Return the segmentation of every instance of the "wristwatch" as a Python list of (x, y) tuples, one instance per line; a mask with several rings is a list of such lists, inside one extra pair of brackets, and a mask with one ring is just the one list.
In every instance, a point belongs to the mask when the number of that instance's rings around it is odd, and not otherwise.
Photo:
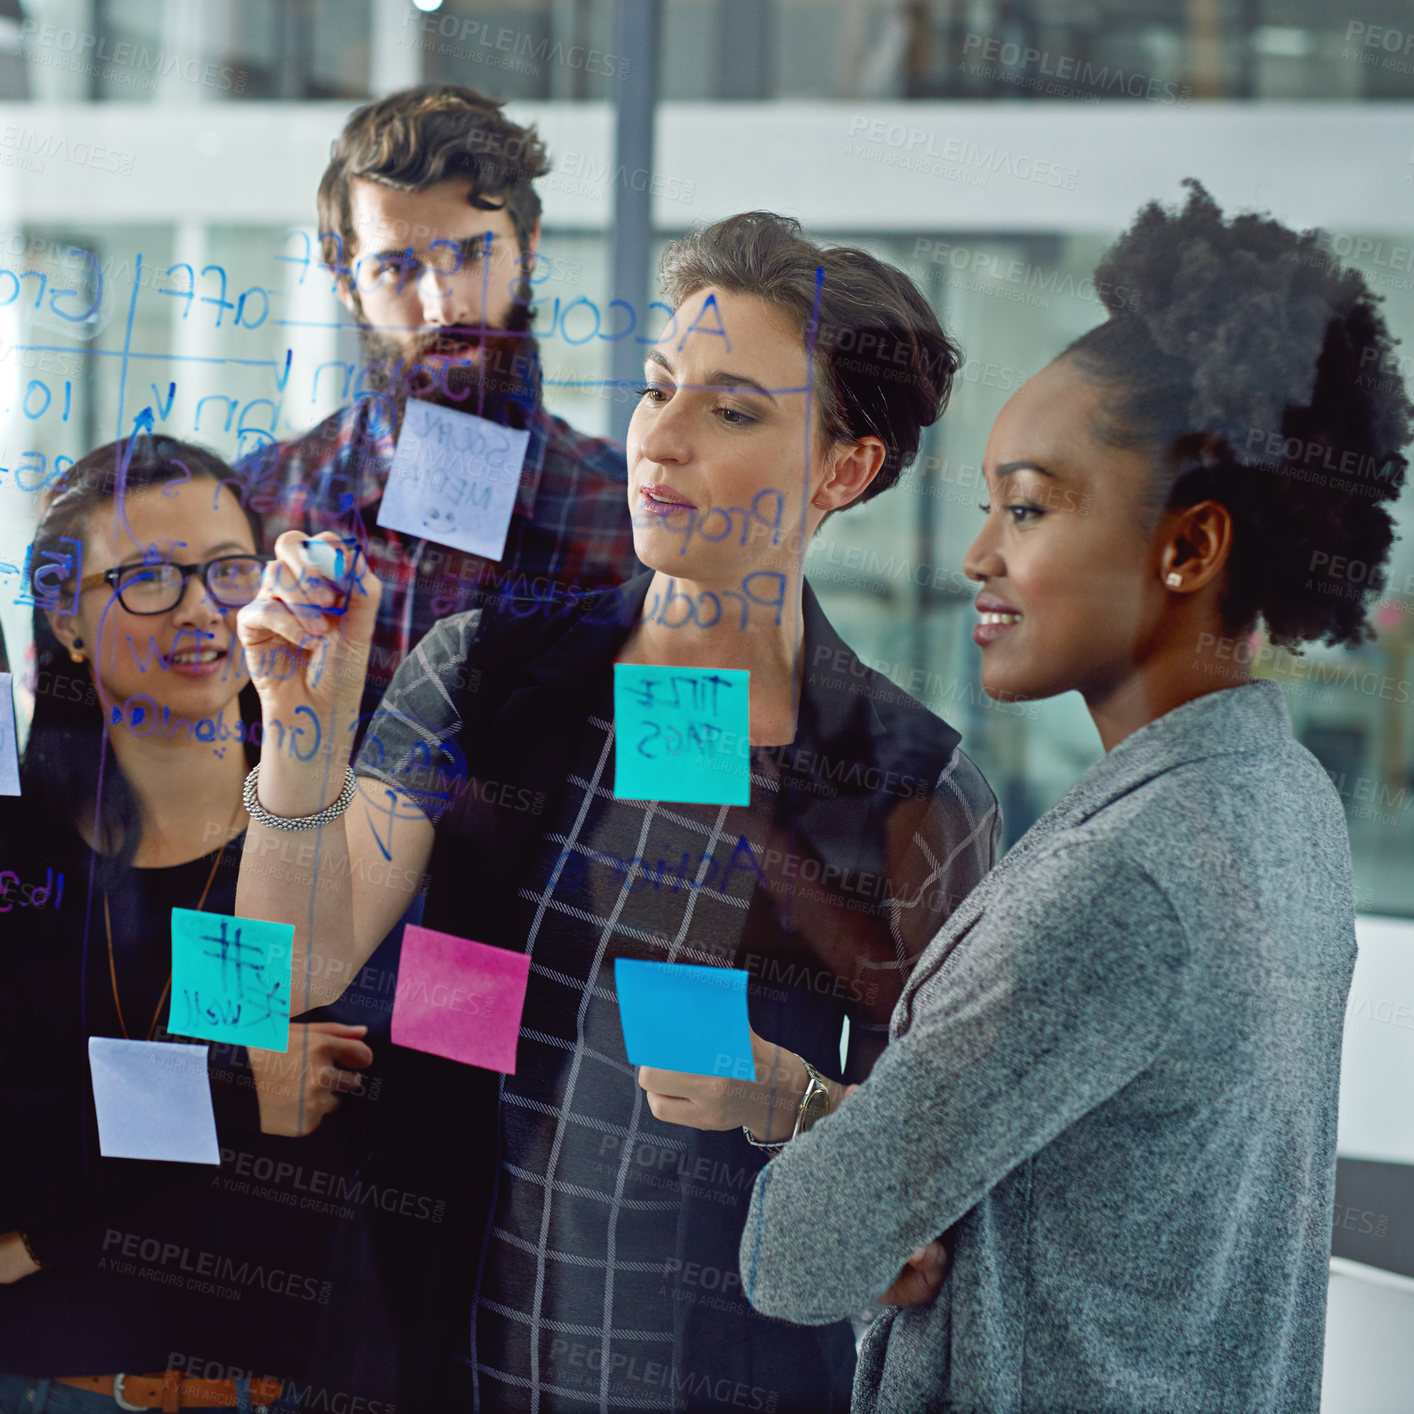
[(788, 1142), (808, 1130), (829, 1112), (830, 1102), (830, 1093), (822, 1074), (807, 1060), (800, 1057), (807, 1073), (807, 1085), (799, 1104), (792, 1133), (787, 1140), (768, 1142), (757, 1139), (747, 1126), (743, 1126), (743, 1133), (750, 1144), (769, 1153), (773, 1156), (780, 1153)]

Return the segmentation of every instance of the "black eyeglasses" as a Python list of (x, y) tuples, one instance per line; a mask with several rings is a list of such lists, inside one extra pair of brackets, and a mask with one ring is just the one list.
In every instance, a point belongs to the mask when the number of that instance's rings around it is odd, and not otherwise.
[(143, 563), (121, 566), (83, 578), (79, 587), (84, 590), (103, 584), (110, 586), (124, 609), (136, 615), (152, 615), (169, 611), (179, 604), (190, 576), (200, 575), (209, 598), (223, 609), (237, 609), (251, 602), (257, 597), (265, 566), (272, 557), (256, 555), (224, 555), (200, 564), (180, 564), (172, 562)]

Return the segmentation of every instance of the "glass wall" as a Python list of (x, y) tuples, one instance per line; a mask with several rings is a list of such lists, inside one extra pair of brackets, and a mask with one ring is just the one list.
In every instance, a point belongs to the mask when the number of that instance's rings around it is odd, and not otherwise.
[[(1414, 18), (1403, 0), (1372, 0), (1353, 8), (1308, 0), (865, 0), (666, 0), (661, 92), (665, 99), (938, 99), (1186, 102), (1214, 98), (1285, 100), (1406, 99), (1414, 95)], [(429, 6), (374, 0), (207, 0), (199, 6), (126, 0), (33, 0), (22, 9), (29, 92), (35, 96), (127, 101), (162, 98), (182, 83), (204, 88), (216, 100), (359, 98), (379, 90), (384, 66), (405, 67), (432, 81), (480, 83), (511, 99), (603, 100), (623, 71), (623, 57), (612, 52), (612, 0), (445, 0)]]
[[(8, 232), (0, 280), (0, 318), (13, 351), (0, 367), (5, 396), (6, 483), (12, 491), (36, 493), (47, 476), (150, 408), (154, 426), (199, 441), (230, 457), (312, 426), (359, 391), (358, 345), (317, 259), (306, 264), (313, 228), (194, 225), (92, 229), (77, 215), (66, 225), (37, 225)], [(1076, 697), (1026, 704), (995, 704), (981, 692), (962, 557), (980, 523), (981, 459), (991, 421), (1014, 389), (1103, 314), (1089, 275), (1108, 238), (1046, 235), (991, 239), (943, 231), (880, 237), (863, 228), (838, 238), (863, 245), (914, 275), (967, 353), (952, 405), (896, 491), (828, 522), (809, 552), (810, 577), (842, 633), (869, 662), (956, 725), (1002, 799), (1013, 840), (1100, 754), (1092, 725)], [(1409, 654), (1414, 641), (1414, 540), (1408, 491), (1396, 509), (1404, 536), (1395, 546), (1386, 590), (1373, 614), (1378, 636), (1360, 649), (1311, 647), (1298, 659), (1260, 642), (1232, 647), (1284, 686), (1299, 736), (1327, 767), (1347, 806), (1361, 911), (1414, 917), (1414, 710)], [(591, 333), (609, 298), (607, 244), (602, 234), (546, 231), (538, 303), (549, 405), (577, 427), (608, 430), (609, 344)], [(1364, 270), (1405, 348), (1414, 343), (1414, 291), (1409, 238), (1388, 232), (1332, 232), (1332, 246)], [(17, 507), (0, 560), (19, 566), (31, 494)], [(1342, 579), (1335, 588), (1358, 592), (1358, 581)]]
[[(1090, 276), (1101, 253), (1145, 198), (1177, 199), (1179, 176), (1203, 177), (1227, 208), (1263, 207), (1296, 225), (1322, 224), (1331, 255), (1363, 271), (1401, 345), (1367, 380), (1414, 379), (1414, 8), (1400, 0), (664, 0), (654, 194), (654, 252), (691, 225), (759, 204), (800, 215), (810, 235), (861, 245), (911, 274), (967, 354), (950, 406), (895, 491), (828, 521), (808, 552), (808, 573), (835, 627), (864, 660), (955, 725), (1003, 804), (1009, 846), (1101, 755), (1095, 730), (1078, 696), (997, 704), (982, 692), (964, 554), (981, 525), (982, 457), (992, 422), (1011, 394), (1105, 312)], [(314, 194), (333, 138), (355, 104), (420, 81), (463, 84), (508, 100), (514, 120), (538, 123), (552, 154), (534, 288), (547, 406), (580, 430), (610, 432), (612, 244), (627, 175), (614, 169), (614, 103), (638, 75), (616, 39), (610, 0), (0, 0), (0, 612), (23, 733), (31, 704), (29, 612), (19, 590), (42, 492), (84, 452), (144, 425), (204, 444), (228, 459), (305, 431), (361, 394), (363, 374), (355, 329), (319, 259)], [(1389, 968), (1351, 996), (1375, 1060), (1350, 1063), (1357, 1095), (1342, 1098), (1344, 1181), (1365, 1160), (1414, 1172), (1414, 1109), (1385, 1106), (1389, 1074), (1407, 1091), (1409, 1024), (1367, 1014), (1408, 1004), (1408, 926), (1414, 903), (1414, 490), (1393, 508), (1400, 533), (1364, 646), (1287, 654), (1258, 636), (1226, 650), (1281, 686), (1298, 734), (1335, 782), (1349, 822), (1363, 945), (1383, 928)], [(1397, 1234), (1371, 1261), (1414, 1278), (1408, 1199), (1372, 1198)], [(1064, 192), (993, 172), (987, 162), (1021, 153), (1065, 162)], [(977, 137), (978, 161), (934, 162), (930, 183), (915, 179), (915, 151), (956, 132)], [(1315, 562), (1307, 569), (1336, 595), (1366, 594), (1366, 566)], [(1335, 134), (1308, 164), (1303, 147), (1313, 121)], [(640, 311), (639, 334), (657, 328), (653, 309)]]
[[(150, 407), (155, 425), (201, 439), (228, 455), (311, 426), (357, 391), (357, 341), (315, 258), (312, 224), (189, 221), (158, 224), (96, 222), (86, 212), (83, 164), (66, 159), (42, 124), (8, 125), (4, 159), (57, 182), (62, 219), (29, 221), (19, 198), (11, 203), (0, 284), (7, 481), (13, 496), (3, 562), (18, 567), (27, 515), (43, 478)], [(1034, 4), (669, 0), (665, 7), (661, 90), (666, 103), (730, 98), (1126, 102), (1149, 115), (1227, 95), (1263, 99), (1388, 99), (1414, 96), (1414, 20), (1400, 4), (1367, 3), (1357, 16), (1308, 0)], [(991, 420), (1016, 386), (1104, 313), (1087, 276), (1113, 230), (1059, 233), (1038, 227), (997, 237), (937, 225), (882, 234), (861, 216), (832, 235), (864, 244), (917, 277), (968, 354), (954, 404), (897, 492), (830, 522), (810, 553), (813, 579), (847, 637), (896, 681), (955, 722), (1001, 795), (1014, 839), (1098, 753), (1078, 700), (998, 707), (980, 692), (965, 610), (971, 596), (960, 562), (976, 526), (980, 459)], [(16, 62), (0, 72), (17, 100), (147, 103), (217, 116), (212, 104), (366, 98), (379, 76), (470, 83), (513, 99), (605, 100), (627, 70), (613, 46), (608, 0), (525, 0), (493, 6), (450, 0), (430, 11), (385, 0), (248, 0), (159, 7), (134, 0), (35, 0), (1, 24)], [(1348, 808), (1362, 910), (1414, 916), (1414, 726), (1410, 687), (1414, 554), (1405, 535), (1375, 615), (1377, 639), (1357, 650), (1312, 648), (1299, 660), (1259, 643), (1233, 648), (1284, 685), (1301, 737), (1329, 769)], [(610, 298), (606, 232), (547, 223), (537, 277), (548, 402), (578, 427), (608, 430), (609, 344), (586, 330)], [(1414, 243), (1392, 219), (1414, 169), (1412, 158), (1385, 229), (1331, 230), (1331, 252), (1363, 269), (1407, 348), (1414, 333)], [(108, 169), (134, 171), (134, 152), (103, 152)], [(553, 173), (546, 192), (585, 186), (573, 172)], [(213, 163), (226, 160), (219, 124), (206, 137)], [(25, 633), (13, 604), (4, 609), (12, 639)], [(1410, 373), (1409, 355), (1371, 377)]]

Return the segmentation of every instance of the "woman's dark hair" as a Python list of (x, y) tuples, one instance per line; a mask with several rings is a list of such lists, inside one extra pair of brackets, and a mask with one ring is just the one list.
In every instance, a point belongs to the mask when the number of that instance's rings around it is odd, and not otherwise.
[(660, 270), (664, 293), (675, 309), (693, 294), (708, 287), (757, 297), (784, 311), (800, 329), (803, 342), (814, 351), (813, 383), (823, 430), (832, 441), (851, 442), (869, 434), (881, 438), (887, 450), (883, 468), (855, 504), (861, 504), (893, 486), (918, 451), (922, 430), (943, 414), (962, 355), (959, 347), (947, 337), (927, 300), (907, 275), (855, 247), (821, 247), (804, 238), (798, 221), (766, 211), (751, 211), (725, 219), (673, 242), (664, 253)]
[[(93, 822), (104, 881), (114, 881), (131, 863), (142, 833), (137, 801), (108, 744), (103, 710), (86, 662), (74, 663), (52, 629), (43, 602), (74, 603), (75, 583), (71, 576), (61, 588), (39, 581), (42, 570), (70, 553), (65, 542), (82, 541), (89, 522), (120, 494), (124, 496), (177, 480), (201, 479), (219, 483), (234, 477), (229, 465), (205, 449), (168, 437), (142, 435), (101, 447), (81, 458), (63, 474), (44, 504), (34, 536), (31, 560), (36, 677), (35, 710), (20, 772), (26, 828), (54, 841), (66, 839), (76, 820), (97, 807)], [(260, 721), (259, 701), (249, 683), (239, 698), (243, 721)], [(261, 523), (242, 503), (258, 549), (261, 544)]]
[[(1268, 217), (1247, 213), (1228, 220), (1201, 184), (1189, 178), (1186, 204), (1176, 212), (1150, 202), (1102, 259), (1093, 277), (1111, 316), (1063, 352), (1104, 389), (1098, 435), (1111, 445), (1145, 451), (1154, 466), (1150, 514), (1213, 500), (1228, 508), (1236, 529), (1221, 602), (1227, 630), (1240, 632), (1262, 617), (1273, 642), (1292, 649), (1303, 642), (1358, 643), (1370, 635), (1366, 604), (1381, 591), (1394, 522), (1384, 503), (1396, 500), (1405, 480), (1414, 409), (1394, 368), (1394, 340), (1362, 275), (1335, 262), (1319, 229), (1298, 233)], [(1358, 566), (1359, 584), (1321, 573), (1334, 562)]]

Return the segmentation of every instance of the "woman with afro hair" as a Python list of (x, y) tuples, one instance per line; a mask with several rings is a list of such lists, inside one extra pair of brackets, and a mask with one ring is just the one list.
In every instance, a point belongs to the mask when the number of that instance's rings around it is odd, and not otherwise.
[(1296, 233), (1261, 215), (1227, 218), (1193, 181), (1181, 210), (1149, 205), (1100, 263), (1096, 287), (1126, 290), (1126, 301), (1026, 384), (1000, 413), (986, 449), (987, 517), (964, 565), (977, 582), (983, 687), (996, 698), (1081, 692), (1107, 753), (951, 915), (915, 968), (891, 1019), (891, 1041), (866, 1082), (768, 1165), (757, 1181), (740, 1256), (746, 1292), (761, 1311), (809, 1324), (833, 1319), (886, 1290), (893, 1306), (865, 1335), (853, 1408), (866, 1411), (1229, 1411), (1298, 1414), (1319, 1409), (1343, 1015), (1356, 949), (1349, 845), (1339, 799), (1317, 761), (1296, 742), (1277, 686), (1235, 676), (1232, 647), (1262, 625), (1279, 645), (1358, 643), (1368, 635), (1363, 601), (1323, 593), (1310, 568), (1322, 553), (1361, 560), (1378, 595), (1414, 412), (1399, 381), (1361, 378), (1393, 344), (1364, 279), (1330, 261), (1317, 232)]

